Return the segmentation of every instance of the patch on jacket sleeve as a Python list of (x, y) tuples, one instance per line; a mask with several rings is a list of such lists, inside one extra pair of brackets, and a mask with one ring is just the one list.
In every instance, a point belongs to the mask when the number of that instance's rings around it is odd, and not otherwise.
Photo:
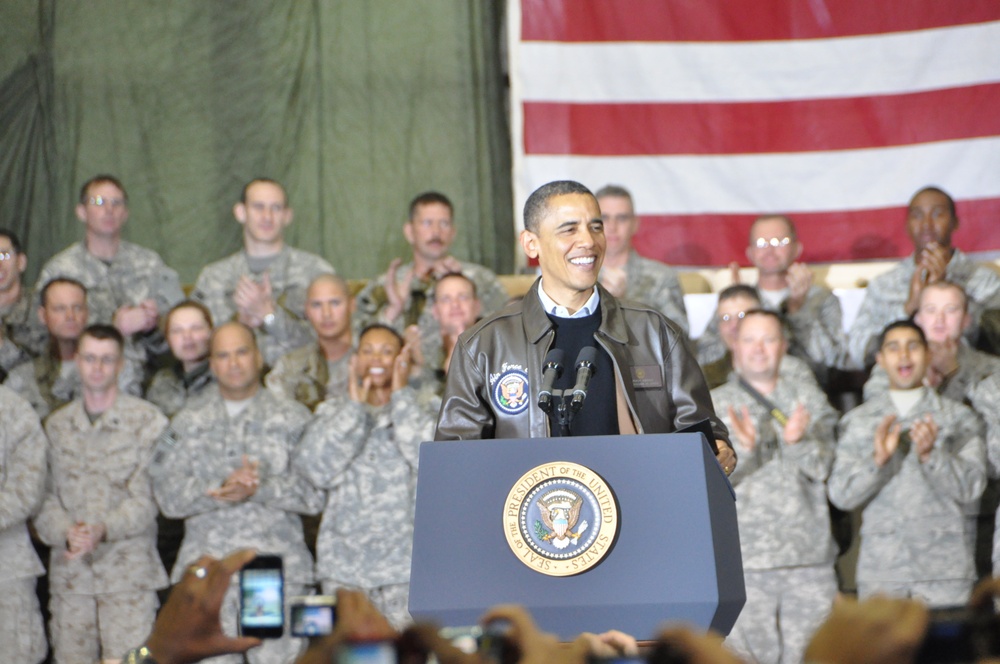
[(495, 407), (499, 412), (510, 415), (515, 415), (524, 412), (529, 405), (530, 397), (530, 391), (527, 373), (525, 369), (519, 365), (508, 365), (506, 363), (501, 366), (501, 373), (491, 375), (491, 398)]

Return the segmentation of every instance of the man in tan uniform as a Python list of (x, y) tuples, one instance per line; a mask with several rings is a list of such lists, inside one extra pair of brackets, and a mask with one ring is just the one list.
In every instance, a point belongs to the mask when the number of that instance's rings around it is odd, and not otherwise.
[(49, 488), (35, 525), (41, 540), (52, 548), (49, 570), (51, 631), (55, 660), (63, 664), (91, 664), (98, 659), (113, 660), (146, 636), (153, 623), (158, 604), (156, 590), (167, 586), (167, 578), (156, 550), (156, 506), (146, 468), (156, 441), (168, 422), (154, 405), (120, 392), (116, 381), (122, 368), (124, 340), (119, 330), (107, 325), (93, 325), (82, 333), (76, 359), (83, 387), (81, 396), (51, 415), (45, 424), (49, 440)]

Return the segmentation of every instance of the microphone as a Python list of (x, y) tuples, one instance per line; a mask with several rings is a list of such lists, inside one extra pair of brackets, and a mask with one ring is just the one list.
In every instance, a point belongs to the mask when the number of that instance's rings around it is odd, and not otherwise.
[(591, 379), (596, 369), (597, 349), (593, 346), (587, 346), (581, 349), (576, 361), (577, 378), (573, 390), (571, 405), (572, 412), (577, 412), (581, 407), (587, 395), (587, 390)]
[(543, 371), (542, 384), (538, 399), (538, 406), (543, 412), (550, 413), (552, 409), (552, 390), (554, 382), (562, 375), (565, 356), (563, 349), (554, 348), (548, 352), (543, 365)]

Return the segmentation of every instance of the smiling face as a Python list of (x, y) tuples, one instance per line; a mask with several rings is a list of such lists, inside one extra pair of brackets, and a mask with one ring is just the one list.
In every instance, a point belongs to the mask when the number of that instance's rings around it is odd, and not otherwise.
[(735, 341), (733, 347), (733, 365), (740, 375), (751, 381), (756, 380), (768, 381), (777, 378), (781, 360), (787, 349), (787, 343), (783, 335), (780, 323), (772, 314), (751, 313), (739, 322)]
[(720, 335), (726, 347), (732, 351), (737, 339), (739, 324), (746, 311), (760, 307), (759, 301), (742, 294), (738, 294), (719, 302), (716, 314)]
[(26, 268), (27, 262), (27, 257), (15, 249), (10, 238), (0, 235), (0, 295), (14, 289), (20, 282), (22, 274)]
[(573, 311), (580, 308), (589, 298), (596, 283), (606, 248), (606, 242), (599, 206), (592, 195), (573, 193), (551, 197), (546, 204), (547, 213), (539, 222), (537, 232), (523, 230), (520, 239), (524, 252), (531, 258), (537, 258), (541, 269), (545, 293), (557, 303)]
[(394, 361), (400, 352), (402, 345), (398, 336), (385, 329), (373, 328), (364, 333), (359, 341), (357, 356), (357, 375), (360, 380), (370, 376), (372, 388), (383, 388), (389, 386), (392, 380)]
[(446, 275), (435, 284), (432, 314), (440, 324), (443, 332), (452, 333), (460, 333), (477, 321), (482, 305), (476, 296), (474, 284), (465, 277), (457, 275)]
[(941, 343), (948, 341), (957, 342), (972, 321), (966, 310), (966, 302), (964, 294), (953, 284), (939, 284), (927, 285), (921, 292), (919, 306), (913, 320), (920, 326), (929, 342)]
[(886, 371), (891, 389), (906, 390), (921, 386), (928, 365), (929, 355), (927, 347), (917, 331), (907, 327), (891, 329), (886, 335), (882, 345), (876, 356), (876, 362)]

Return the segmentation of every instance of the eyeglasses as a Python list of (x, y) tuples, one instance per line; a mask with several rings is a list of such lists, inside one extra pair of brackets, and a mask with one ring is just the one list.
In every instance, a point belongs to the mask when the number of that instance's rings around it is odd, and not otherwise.
[(781, 238), (774, 237), (769, 239), (763, 238), (759, 238), (754, 242), (754, 246), (759, 249), (764, 249), (768, 247), (777, 248), (786, 246), (790, 244), (792, 239), (788, 236)]
[(108, 205), (113, 208), (124, 207), (125, 202), (122, 198), (106, 199), (101, 196), (96, 196), (89, 199), (89, 204), (101, 207)]
[(722, 314), (719, 319), (723, 322), (728, 322), (735, 319), (743, 319), (746, 314), (744, 311), (742, 311), (732, 314)]
[(16, 253), (10, 252), (0, 252), (0, 262), (16, 259)]

